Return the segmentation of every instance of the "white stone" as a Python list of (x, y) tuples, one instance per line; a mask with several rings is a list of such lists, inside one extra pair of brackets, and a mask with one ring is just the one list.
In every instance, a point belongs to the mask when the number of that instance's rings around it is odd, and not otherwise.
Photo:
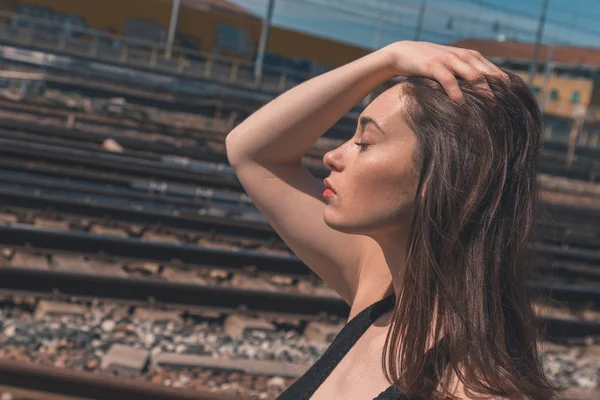
[(267, 382), (267, 386), (270, 387), (282, 387), (285, 385), (285, 381), (284, 378), (277, 376), (270, 378)]
[(148, 333), (144, 338), (144, 343), (147, 347), (152, 346), (155, 340), (155, 335), (150, 333)]
[(115, 321), (109, 319), (102, 322), (101, 327), (101, 329), (105, 332), (112, 332), (114, 329), (116, 325)]
[(16, 328), (15, 326), (11, 325), (4, 329), (4, 335), (8, 337), (10, 337), (14, 336)]

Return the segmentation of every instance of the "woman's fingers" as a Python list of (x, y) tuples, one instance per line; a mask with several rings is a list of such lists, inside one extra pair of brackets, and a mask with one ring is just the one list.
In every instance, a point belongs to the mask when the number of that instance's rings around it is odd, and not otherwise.
[(458, 86), (456, 79), (451, 80), (448, 73), (458, 76), (468, 81), (472, 82), (475, 86), (487, 91), (493, 96), (493, 93), (484, 75), (490, 76), (494, 75), (502, 78), (509, 79), (509, 76), (503, 71), (476, 51), (464, 49), (453, 48), (449, 55), (445, 57), (444, 61), (440, 63), (448, 71), (444, 73), (438, 65), (437, 67), (436, 76), (442, 76), (445, 81), (444, 83), (440, 82), (446, 90), (450, 97), (462, 103), (464, 101), (464, 97)]
[(508, 80), (510, 79), (508, 75), (497, 66), (477, 52), (476, 51), (474, 55), (484, 66), (485, 64), (488, 68), (486, 72), (487, 75), (495, 75), (501, 78), (507, 79)]
[[(434, 79), (440, 83), (450, 98), (459, 103), (465, 104), (464, 96), (458, 83), (458, 77), (470, 82), (475, 86), (487, 91), (493, 97), (493, 93), (485, 76), (495, 76), (510, 80), (507, 74), (475, 50), (442, 45), (406, 41), (402, 41), (397, 47), (397, 61), (395, 67), (400, 71), (400, 75), (408, 76), (419, 75)], [(401, 54), (403, 58), (399, 59)]]
[(491, 88), (490, 88), (484, 75), (488, 67), (479, 61), (480, 60), (470, 59), (471, 63), (469, 63), (454, 54), (449, 59), (449, 69), (457, 75), (468, 81), (472, 82), (475, 86), (492, 93)]
[(475, 50), (469, 49), (450, 47), (452, 52), (459, 57), (464, 61), (472, 65), (479, 70), (487, 75), (495, 75), (502, 78), (509, 79), (508, 75), (504, 72), (498, 67), (494, 64), (485, 58), (482, 54)]
[(496, 75), (502, 78), (509, 80), (510, 78), (507, 74), (494, 64), (481, 55), (480, 54), (481, 60), (483, 63), (487, 64), (494, 73)]
[(460, 89), (456, 78), (449, 68), (441, 62), (436, 62), (432, 64), (430, 69), (430, 73), (435, 80), (440, 83), (450, 98), (460, 104), (465, 104), (464, 95)]

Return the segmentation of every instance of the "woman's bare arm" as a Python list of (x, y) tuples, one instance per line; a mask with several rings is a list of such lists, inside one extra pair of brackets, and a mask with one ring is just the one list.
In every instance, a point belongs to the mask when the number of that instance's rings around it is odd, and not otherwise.
[(327, 206), (321, 194), (325, 188), (323, 182), (308, 172), (301, 163), (302, 157), (314, 142), (357, 103), (379, 84), (394, 76), (386, 51), (378, 51), (305, 82), (281, 95), (254, 113), (228, 135), (226, 141), (227, 155), (243, 187), (259, 210), (291, 250), (331, 288), (337, 292), (349, 305), (353, 303), (357, 289), (362, 251), (369, 238), (359, 235), (351, 235), (331, 229), (323, 220), (323, 210)]
[(298, 162), (315, 141), (321, 136), (354, 106), (380, 84), (395, 76), (388, 51), (384, 48), (345, 65), (304, 82), (282, 94), (254, 113), (229, 133), (226, 139), (227, 152), (231, 165), (250, 159), (263, 164), (288, 164)]

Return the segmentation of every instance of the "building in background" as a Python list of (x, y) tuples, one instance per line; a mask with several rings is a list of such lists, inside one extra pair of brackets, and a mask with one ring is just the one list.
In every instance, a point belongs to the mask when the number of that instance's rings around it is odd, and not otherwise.
[[(172, 0), (0, 0), (0, 9), (7, 11), (54, 22), (67, 34), (78, 35), (81, 29), (92, 30), (102, 35), (121, 35), (142, 40), (148, 40), (158, 44), (165, 42), (170, 18)], [(251, 61), (255, 60), (261, 33), (261, 17), (241, 7), (223, 0), (182, 0), (177, 29), (177, 34), (174, 45), (209, 54), (215, 54)], [(309, 76), (318, 74), (366, 55), (371, 50), (295, 31), (272, 26), (264, 61), (265, 65), (276, 66)]]
[[(538, 68), (530, 86), (536, 96), (544, 115), (545, 130), (564, 136), (570, 133), (575, 120), (581, 120), (581, 132), (580, 143), (598, 146), (597, 138), (600, 133), (600, 49), (583, 47), (551, 45), (541, 45), (539, 49)], [(529, 67), (533, 53), (533, 44), (508, 41), (502, 42), (498, 41), (469, 39), (456, 42), (451, 45), (476, 50), (496, 64), (517, 73), (528, 83), (529, 77)]]
[[(588, 120), (600, 120), (600, 49), (568, 46), (557, 46), (541, 45), (539, 50), (538, 63), (538, 70), (534, 77), (531, 87), (545, 113), (558, 117), (571, 118), (575, 116), (583, 110), (587, 110)], [(503, 42), (471, 39), (453, 43), (454, 46), (473, 49), (478, 51), (496, 64), (516, 72), (527, 82), (529, 78), (528, 71), (533, 52), (533, 43)]]

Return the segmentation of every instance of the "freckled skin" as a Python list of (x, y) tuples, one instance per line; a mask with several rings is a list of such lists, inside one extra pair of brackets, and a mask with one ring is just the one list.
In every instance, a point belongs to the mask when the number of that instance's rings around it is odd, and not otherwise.
[[(399, 235), (408, 223), (417, 182), (412, 161), (412, 154), (417, 142), (415, 135), (402, 120), (400, 110), (404, 106), (400, 95), (400, 83), (390, 88), (379, 96), (362, 112), (361, 116), (370, 116), (386, 133), (382, 135), (374, 124), (366, 124), (364, 131), (358, 125), (354, 136), (339, 147), (325, 154), (324, 163), (331, 171), (328, 180), (337, 194), (334, 198), (325, 198), (328, 205), (323, 212), (324, 221), (332, 228), (347, 233), (367, 235), (377, 240), (378, 237)], [(362, 142), (370, 144), (363, 150), (355, 142)]]

